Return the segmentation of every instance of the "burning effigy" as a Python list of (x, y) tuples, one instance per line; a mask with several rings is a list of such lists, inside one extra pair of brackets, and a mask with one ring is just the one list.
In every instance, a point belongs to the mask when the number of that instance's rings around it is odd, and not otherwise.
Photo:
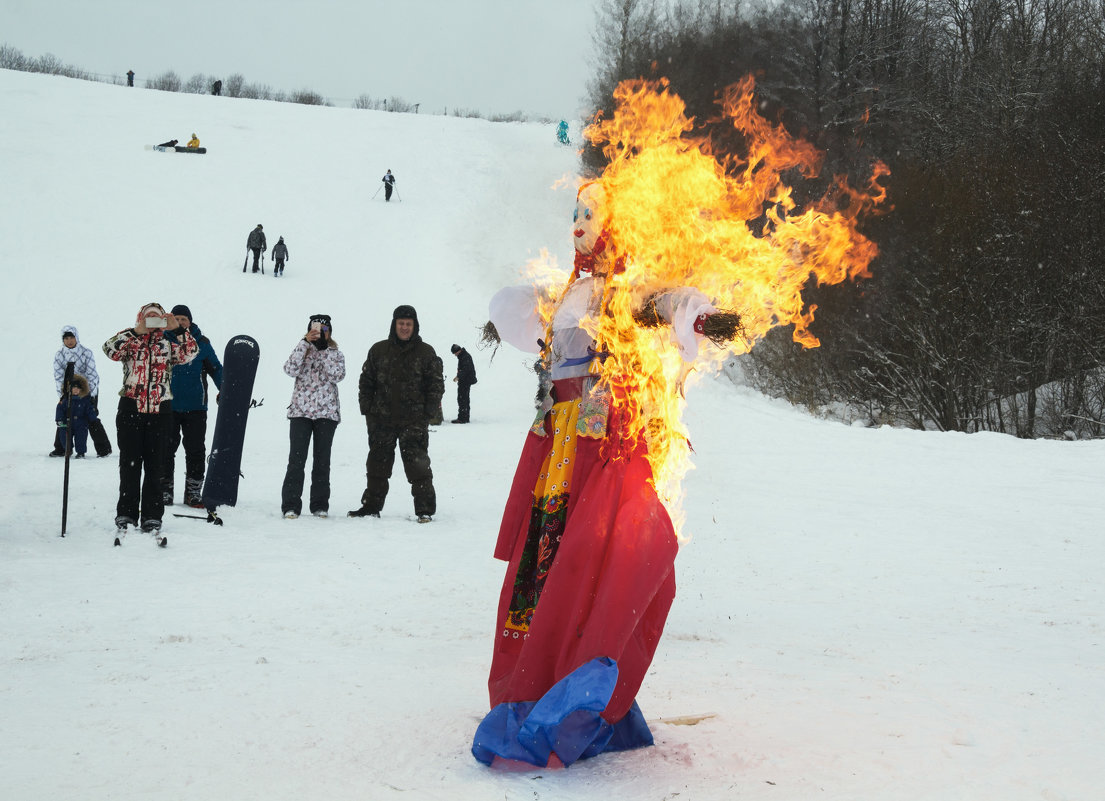
[(504, 511), (494, 555), (508, 564), (500, 597), (489, 686), (491, 710), (477, 729), (471, 751), (483, 763), (510, 762), (544, 766), (652, 744), (652, 735), (635, 699), (661, 636), (675, 593), (674, 566), (681, 479), (690, 467), (689, 439), (681, 418), (687, 381), (750, 349), (771, 327), (792, 325), (794, 340), (810, 348), (819, 344), (809, 329), (815, 311), (801, 297), (806, 282), (835, 283), (865, 275), (878, 247), (857, 230), (858, 221), (885, 197), (878, 180), (887, 170), (877, 163), (863, 191), (838, 178), (819, 202), (799, 208), (783, 175), (817, 176), (822, 154), (757, 113), (751, 77), (722, 93), (723, 112), (747, 144), (742, 154), (716, 153), (664, 81), (626, 81), (617, 88), (613, 116), (590, 125), (584, 135), (603, 150), (608, 163), (601, 175), (579, 188), (573, 230), (575, 257), (571, 275), (548, 269), (525, 285), (503, 288), (491, 299), (489, 335), (537, 356), (543, 382), (537, 417), (528, 433)]

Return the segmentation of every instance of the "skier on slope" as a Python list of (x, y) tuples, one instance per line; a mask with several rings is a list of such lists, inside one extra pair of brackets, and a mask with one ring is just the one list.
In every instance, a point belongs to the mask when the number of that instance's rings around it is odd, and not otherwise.
[(197, 343), (188, 330), (179, 335), (176, 343), (163, 336), (180, 328), (179, 322), (158, 303), (148, 303), (139, 310), (134, 327), (123, 329), (104, 343), (103, 350), (109, 358), (123, 365), (123, 385), (116, 417), (119, 452), (120, 487), (115, 521), (119, 534), (125, 534), (127, 526), (141, 526), (143, 531), (159, 535), (164, 509), (160, 484), (171, 410), (171, 371), (173, 366), (191, 361), (198, 352)]

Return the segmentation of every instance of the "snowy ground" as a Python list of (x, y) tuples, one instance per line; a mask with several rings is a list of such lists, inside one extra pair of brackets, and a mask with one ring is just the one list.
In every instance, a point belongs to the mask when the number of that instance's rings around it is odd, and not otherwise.
[[(1076, 800), (1101, 798), (1105, 775), (1100, 752), (1105, 693), (1103, 442), (1025, 442), (1006, 437), (864, 429), (816, 420), (720, 380), (692, 388), (689, 417), (698, 468), (687, 478), (687, 542), (677, 561), (679, 593), (640, 701), (658, 745), (553, 771), (496, 773), (475, 762), (467, 748), (487, 704), (485, 684), (502, 566), (490, 557), (502, 505), (529, 416), (533, 385), (525, 356), (503, 349), (494, 360), (473, 348), (489, 295), (545, 247), (567, 264), (573, 188), (576, 154), (555, 144), (554, 128), (165, 94), (0, 70), (0, 255), (5, 285), (0, 311), (10, 338), (2, 353), (0, 472), (0, 767), (4, 799), (613, 799)], [(225, 527), (168, 517), (166, 551), (134, 534), (121, 549), (111, 547), (118, 470), (115, 458), (72, 463), (68, 537), (60, 538), (62, 461), (48, 458), (55, 396), (50, 367), (63, 324), (73, 323), (94, 352), (149, 300), (187, 304), (219, 350), (233, 334), (253, 334), (263, 349), (237, 507), (223, 509)], [(356, 407), (356, 374), (368, 346), (385, 335), (394, 305), (416, 305), (425, 337), (454, 369), (449, 344), (463, 343), (476, 355), (473, 425), (439, 427), (430, 437), (440, 509), (433, 525), (418, 526), (401, 476), (379, 521), (343, 518), (362, 492), (366, 441)], [(332, 518), (285, 521), (279, 517), (291, 383), (280, 368), (314, 312), (330, 313), (350, 370), (334, 452)], [(292, 257), (283, 280), (241, 274), (246, 235), (260, 221), (271, 239), (285, 235)], [(196, 131), (210, 152), (203, 157), (148, 153), (142, 146)], [(108, 431), (121, 368), (99, 356)], [(400, 203), (372, 196), (386, 168), (397, 174)], [(703, 712), (715, 715), (692, 727), (663, 721)]]

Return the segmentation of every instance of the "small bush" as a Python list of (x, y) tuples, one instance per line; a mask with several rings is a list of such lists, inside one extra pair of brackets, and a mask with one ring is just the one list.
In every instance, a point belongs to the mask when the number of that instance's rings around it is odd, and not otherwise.
[(182, 87), (182, 80), (172, 69), (155, 77), (147, 82), (147, 87), (152, 89), (171, 92), (180, 92)]

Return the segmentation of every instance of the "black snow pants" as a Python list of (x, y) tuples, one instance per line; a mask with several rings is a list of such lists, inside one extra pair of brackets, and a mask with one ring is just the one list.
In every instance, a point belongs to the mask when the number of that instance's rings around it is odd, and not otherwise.
[(139, 413), (135, 399), (120, 398), (116, 420), (119, 457), (120, 484), (117, 515), (142, 523), (151, 520), (161, 521), (164, 511), (161, 490), (162, 463), (171, 419), (171, 400), (161, 404), (159, 413)]

